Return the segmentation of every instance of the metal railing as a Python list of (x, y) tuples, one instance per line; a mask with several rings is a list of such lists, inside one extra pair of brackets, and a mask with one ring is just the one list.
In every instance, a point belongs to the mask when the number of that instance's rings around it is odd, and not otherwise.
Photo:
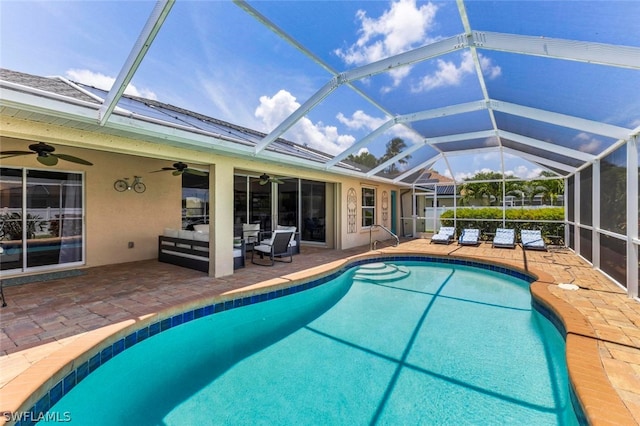
[(384, 226), (378, 224), (374, 224), (369, 228), (370, 234), (370, 250), (375, 250), (376, 248), (377, 243), (381, 241), (377, 240), (373, 241), (372, 234), (373, 229), (376, 228), (380, 228), (387, 232), (390, 235), (395, 239), (395, 242), (394, 247), (398, 246), (400, 242), (399, 241), (399, 237), (390, 230)]

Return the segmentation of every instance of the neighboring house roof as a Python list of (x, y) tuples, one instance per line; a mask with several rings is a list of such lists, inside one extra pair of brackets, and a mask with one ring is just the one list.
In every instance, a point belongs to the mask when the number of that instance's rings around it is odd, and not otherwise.
[(429, 169), (424, 169), (414, 174), (410, 179), (413, 179), (415, 185), (428, 192), (433, 192), (434, 188), (438, 196), (453, 196), (455, 193), (455, 189), (454, 180), (446, 176), (441, 175), (436, 171)]

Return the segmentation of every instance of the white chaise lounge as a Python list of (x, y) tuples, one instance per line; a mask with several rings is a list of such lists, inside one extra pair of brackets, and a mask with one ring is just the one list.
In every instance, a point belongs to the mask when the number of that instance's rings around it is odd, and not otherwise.
[(460, 245), (478, 245), (480, 236), (480, 229), (464, 229), (458, 241)]
[(455, 227), (441, 227), (438, 233), (433, 235), (431, 238), (431, 243), (449, 244), (453, 241), (455, 232)]
[(515, 230), (508, 228), (497, 228), (496, 231), (495, 236), (493, 240), (492, 247), (507, 248), (515, 248)]
[(547, 250), (546, 245), (540, 230), (521, 230), (521, 239), (522, 245), (524, 249)]

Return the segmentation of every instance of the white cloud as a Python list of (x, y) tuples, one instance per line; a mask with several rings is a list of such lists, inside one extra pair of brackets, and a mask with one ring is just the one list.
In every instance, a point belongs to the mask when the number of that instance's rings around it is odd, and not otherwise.
[[(359, 110), (352, 114), (351, 118), (347, 117), (341, 113), (337, 114), (337, 119), (351, 129), (356, 130), (362, 130), (373, 131), (388, 121), (388, 118), (381, 118), (373, 117)], [(408, 142), (417, 143), (423, 140), (424, 138), (404, 125), (396, 124), (383, 133), (391, 138), (398, 137)]]
[[(475, 69), (473, 57), (470, 51), (464, 51), (462, 55), (460, 63), (456, 64), (451, 61), (447, 61), (440, 59), (437, 60), (437, 70), (432, 74), (424, 76), (419, 83), (412, 90), (415, 92), (422, 92), (431, 90), (438, 87), (455, 86), (459, 85), (466, 76), (475, 73)], [(479, 59), (481, 67), (486, 78), (491, 79), (495, 79), (501, 75), (501, 68), (493, 64), (490, 58), (479, 54)]]
[(342, 113), (338, 113), (337, 118), (339, 121), (351, 129), (358, 130), (363, 129), (374, 130), (384, 124), (388, 120), (385, 118), (376, 118), (369, 115), (360, 110), (358, 110), (352, 114), (351, 118), (347, 117)]
[(409, 50), (428, 41), (427, 33), (433, 25), (437, 8), (434, 4), (430, 3), (417, 7), (415, 0), (400, 0), (392, 3), (390, 8), (379, 19), (374, 19), (367, 16), (365, 11), (359, 10), (356, 15), (357, 19), (361, 21), (360, 36), (356, 43), (345, 49), (336, 49), (335, 53), (348, 64), (359, 65), (368, 63)]
[(596, 138), (587, 134), (583, 132), (575, 136), (573, 140), (580, 144), (578, 148), (580, 151), (593, 154), (597, 154), (600, 150), (602, 142)]
[[(287, 138), (297, 143), (306, 145), (332, 155), (335, 155), (343, 151), (355, 142), (355, 138), (351, 135), (346, 135), (339, 134), (338, 129), (334, 126), (325, 125), (321, 122), (313, 123), (309, 118), (305, 116), (294, 126), (287, 132)], [(260, 96), (260, 105), (256, 108), (255, 115), (262, 120), (267, 132), (272, 130), (283, 121), (300, 106), (295, 97), (285, 90), (281, 90), (272, 97), (266, 96)]]
[[(518, 165), (513, 168), (513, 170), (505, 170), (504, 175), (510, 177), (515, 177), (525, 179), (537, 178), (544, 169), (537, 167), (532, 169), (525, 165)], [(477, 169), (472, 172), (459, 172), (455, 174), (455, 180), (459, 182), (472, 177), (481, 172), (486, 173), (494, 172), (495, 173), (501, 173), (501, 171), (488, 168), (483, 168), (481, 169)], [(442, 174), (451, 178), (451, 174), (447, 168)]]
[[(71, 69), (64, 72), (67, 78), (73, 81), (104, 90), (110, 90), (116, 78), (99, 73), (84, 69), (85, 70), (75, 69)], [(156, 100), (157, 96), (153, 91), (143, 88), (139, 89), (130, 83), (125, 90), (124, 94), (146, 98), (147, 99)]]
[[(430, 2), (418, 7), (415, 0), (400, 0), (391, 3), (390, 7), (383, 15), (376, 19), (367, 16), (365, 11), (359, 10), (356, 15), (361, 24), (358, 41), (346, 48), (333, 50), (335, 54), (347, 64), (356, 66), (371, 63), (412, 49), (426, 44), (434, 40), (428, 34), (433, 28), (438, 7)], [(407, 66), (390, 71), (389, 74), (393, 80), (393, 85), (397, 86), (403, 78), (409, 74), (411, 68)]]
[(538, 167), (531, 169), (525, 165), (515, 166), (514, 170), (505, 171), (505, 175), (509, 176), (513, 176), (526, 179), (538, 177), (543, 170), (543, 169)]
[(491, 59), (481, 54), (478, 54), (479, 62), (485, 78), (492, 80), (500, 76), (501, 74), (501, 67), (497, 65), (494, 65)]

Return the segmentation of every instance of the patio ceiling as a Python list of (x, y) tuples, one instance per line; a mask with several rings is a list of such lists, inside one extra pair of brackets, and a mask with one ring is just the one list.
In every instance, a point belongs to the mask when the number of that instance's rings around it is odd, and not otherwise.
[[(94, 120), (94, 126), (147, 135), (160, 124), (182, 131), (173, 142), (270, 161), (283, 161), (304, 167), (409, 185), (417, 183), (423, 169), (432, 168), (459, 181), (482, 169), (528, 178), (533, 171), (547, 170), (564, 177), (607, 155), (640, 132), (640, 29), (636, 19), (640, 17), (640, 2), (528, 2), (488, 1), (429, 3), (411, 1), (383, 2), (215, 2), (177, 2), (165, 0), (155, 3), (108, 92), (81, 83), (76, 86), (97, 98), (80, 121)], [(216, 75), (225, 77), (232, 86), (234, 73), (241, 73), (247, 86), (261, 85), (258, 78), (276, 68), (283, 77), (265, 90), (266, 100), (276, 104), (283, 90), (297, 97), (259, 129), (250, 119), (208, 113), (201, 116), (171, 105), (177, 104), (168, 93), (160, 102), (123, 95), (132, 81), (144, 82), (155, 69), (172, 79), (169, 67), (179, 59), (169, 36), (178, 26), (199, 13), (207, 17), (210, 26), (232, 21), (234, 30), (224, 34), (193, 26), (181, 26), (180, 44), (187, 45), (198, 32), (200, 44), (235, 47), (234, 56), (260, 56), (262, 69), (238, 70), (238, 60), (223, 61), (221, 50), (202, 48), (202, 61), (216, 54)], [(423, 37), (403, 34), (399, 26), (386, 31), (383, 24), (393, 27), (394, 17), (403, 16), (415, 33), (424, 30)], [(3, 90), (3, 106), (24, 107), (19, 96)], [(268, 105), (248, 97), (244, 109), (258, 111)], [(392, 138), (401, 138), (405, 143), (390, 155), (386, 148)], [(42, 97), (25, 101), (42, 113), (46, 109)], [(371, 153), (379, 162), (360, 164), (361, 153)], [(20, 85), (3, 81), (3, 89), (20, 92)], [(255, 50), (274, 44), (278, 44), (263, 57)], [(198, 110), (197, 101), (186, 102), (191, 110)], [(297, 88), (293, 82), (305, 78), (304, 84)], [(239, 29), (253, 37), (247, 42)], [(404, 38), (405, 42), (393, 44), (394, 38)], [(282, 74), (282, 69), (290, 69), (291, 76)], [(144, 120), (143, 127), (131, 120)]]

